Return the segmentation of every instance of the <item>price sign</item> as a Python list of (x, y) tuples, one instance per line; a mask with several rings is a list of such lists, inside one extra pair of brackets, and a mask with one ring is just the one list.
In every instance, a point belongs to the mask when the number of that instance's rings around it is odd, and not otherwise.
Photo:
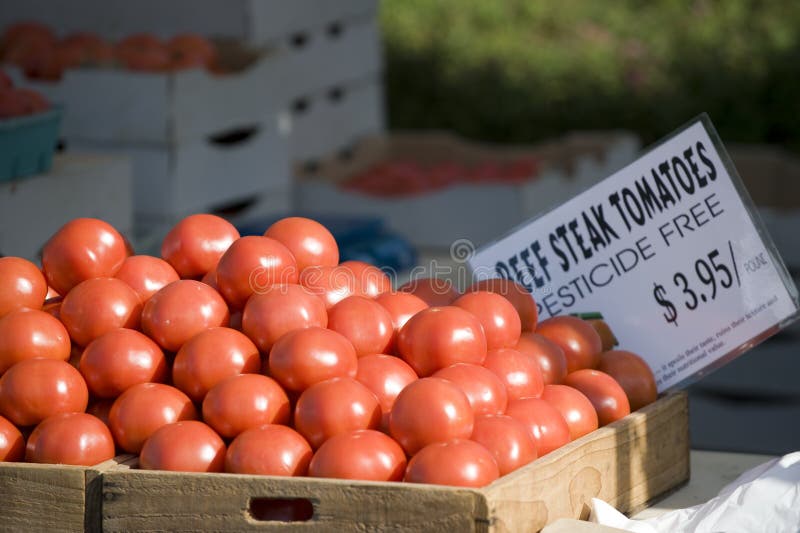
[(638, 160), (559, 207), (519, 227), (510, 234), (479, 250), (469, 261), (475, 278), (505, 277), (517, 281), (533, 293), (542, 319), (555, 315), (596, 311), (603, 313), (623, 347), (641, 355), (654, 371), (659, 391), (685, 384), (740, 354), (796, 317), (798, 312), (798, 293), (708, 118), (704, 115), (656, 146)]

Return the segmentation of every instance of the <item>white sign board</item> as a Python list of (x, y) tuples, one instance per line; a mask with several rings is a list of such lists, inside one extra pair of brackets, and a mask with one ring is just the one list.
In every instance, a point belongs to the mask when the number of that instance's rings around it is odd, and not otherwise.
[(559, 207), (519, 227), (510, 234), (478, 251), (469, 261), (475, 278), (505, 277), (519, 282), (533, 293), (542, 319), (555, 315), (598, 311), (603, 314), (623, 347), (642, 356), (653, 369), (660, 392), (696, 378), (736, 356), (785, 325), (798, 311), (798, 293), (773, 245), (754, 213), (754, 208), (708, 118), (703, 116), (649, 151), (638, 160)]

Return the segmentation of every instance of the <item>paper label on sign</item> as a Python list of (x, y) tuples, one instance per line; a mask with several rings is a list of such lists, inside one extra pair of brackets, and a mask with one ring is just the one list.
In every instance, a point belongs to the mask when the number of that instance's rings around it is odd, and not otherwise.
[(798, 313), (797, 291), (773, 245), (754, 213), (753, 206), (707, 117), (702, 117), (659, 145), (628, 166), (555, 209), (519, 227), (509, 235), (479, 250), (469, 261), (475, 279), (505, 277), (519, 282), (531, 291), (539, 307), (540, 319), (563, 314), (600, 311), (612, 328), (622, 348), (643, 356), (654, 371), (659, 391), (669, 389), (738, 354)]

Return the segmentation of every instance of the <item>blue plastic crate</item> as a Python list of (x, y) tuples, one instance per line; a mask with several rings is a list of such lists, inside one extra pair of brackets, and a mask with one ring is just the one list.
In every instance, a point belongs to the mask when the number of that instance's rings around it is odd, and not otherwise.
[(44, 112), (26, 116), (0, 120), (0, 183), (28, 176), (48, 172), (52, 165), (53, 155), (57, 145), (62, 111), (58, 106)]

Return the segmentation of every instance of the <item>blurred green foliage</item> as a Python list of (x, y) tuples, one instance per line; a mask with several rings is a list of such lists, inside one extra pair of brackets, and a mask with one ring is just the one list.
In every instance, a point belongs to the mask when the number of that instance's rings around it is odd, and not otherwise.
[(391, 128), (448, 128), (472, 138), (499, 141), (528, 142), (576, 129), (628, 128), (640, 133), (646, 141), (654, 141), (702, 111), (708, 112), (725, 141), (777, 142), (800, 148), (800, 0), (382, 0), (381, 15), (387, 59), (388, 104)]

